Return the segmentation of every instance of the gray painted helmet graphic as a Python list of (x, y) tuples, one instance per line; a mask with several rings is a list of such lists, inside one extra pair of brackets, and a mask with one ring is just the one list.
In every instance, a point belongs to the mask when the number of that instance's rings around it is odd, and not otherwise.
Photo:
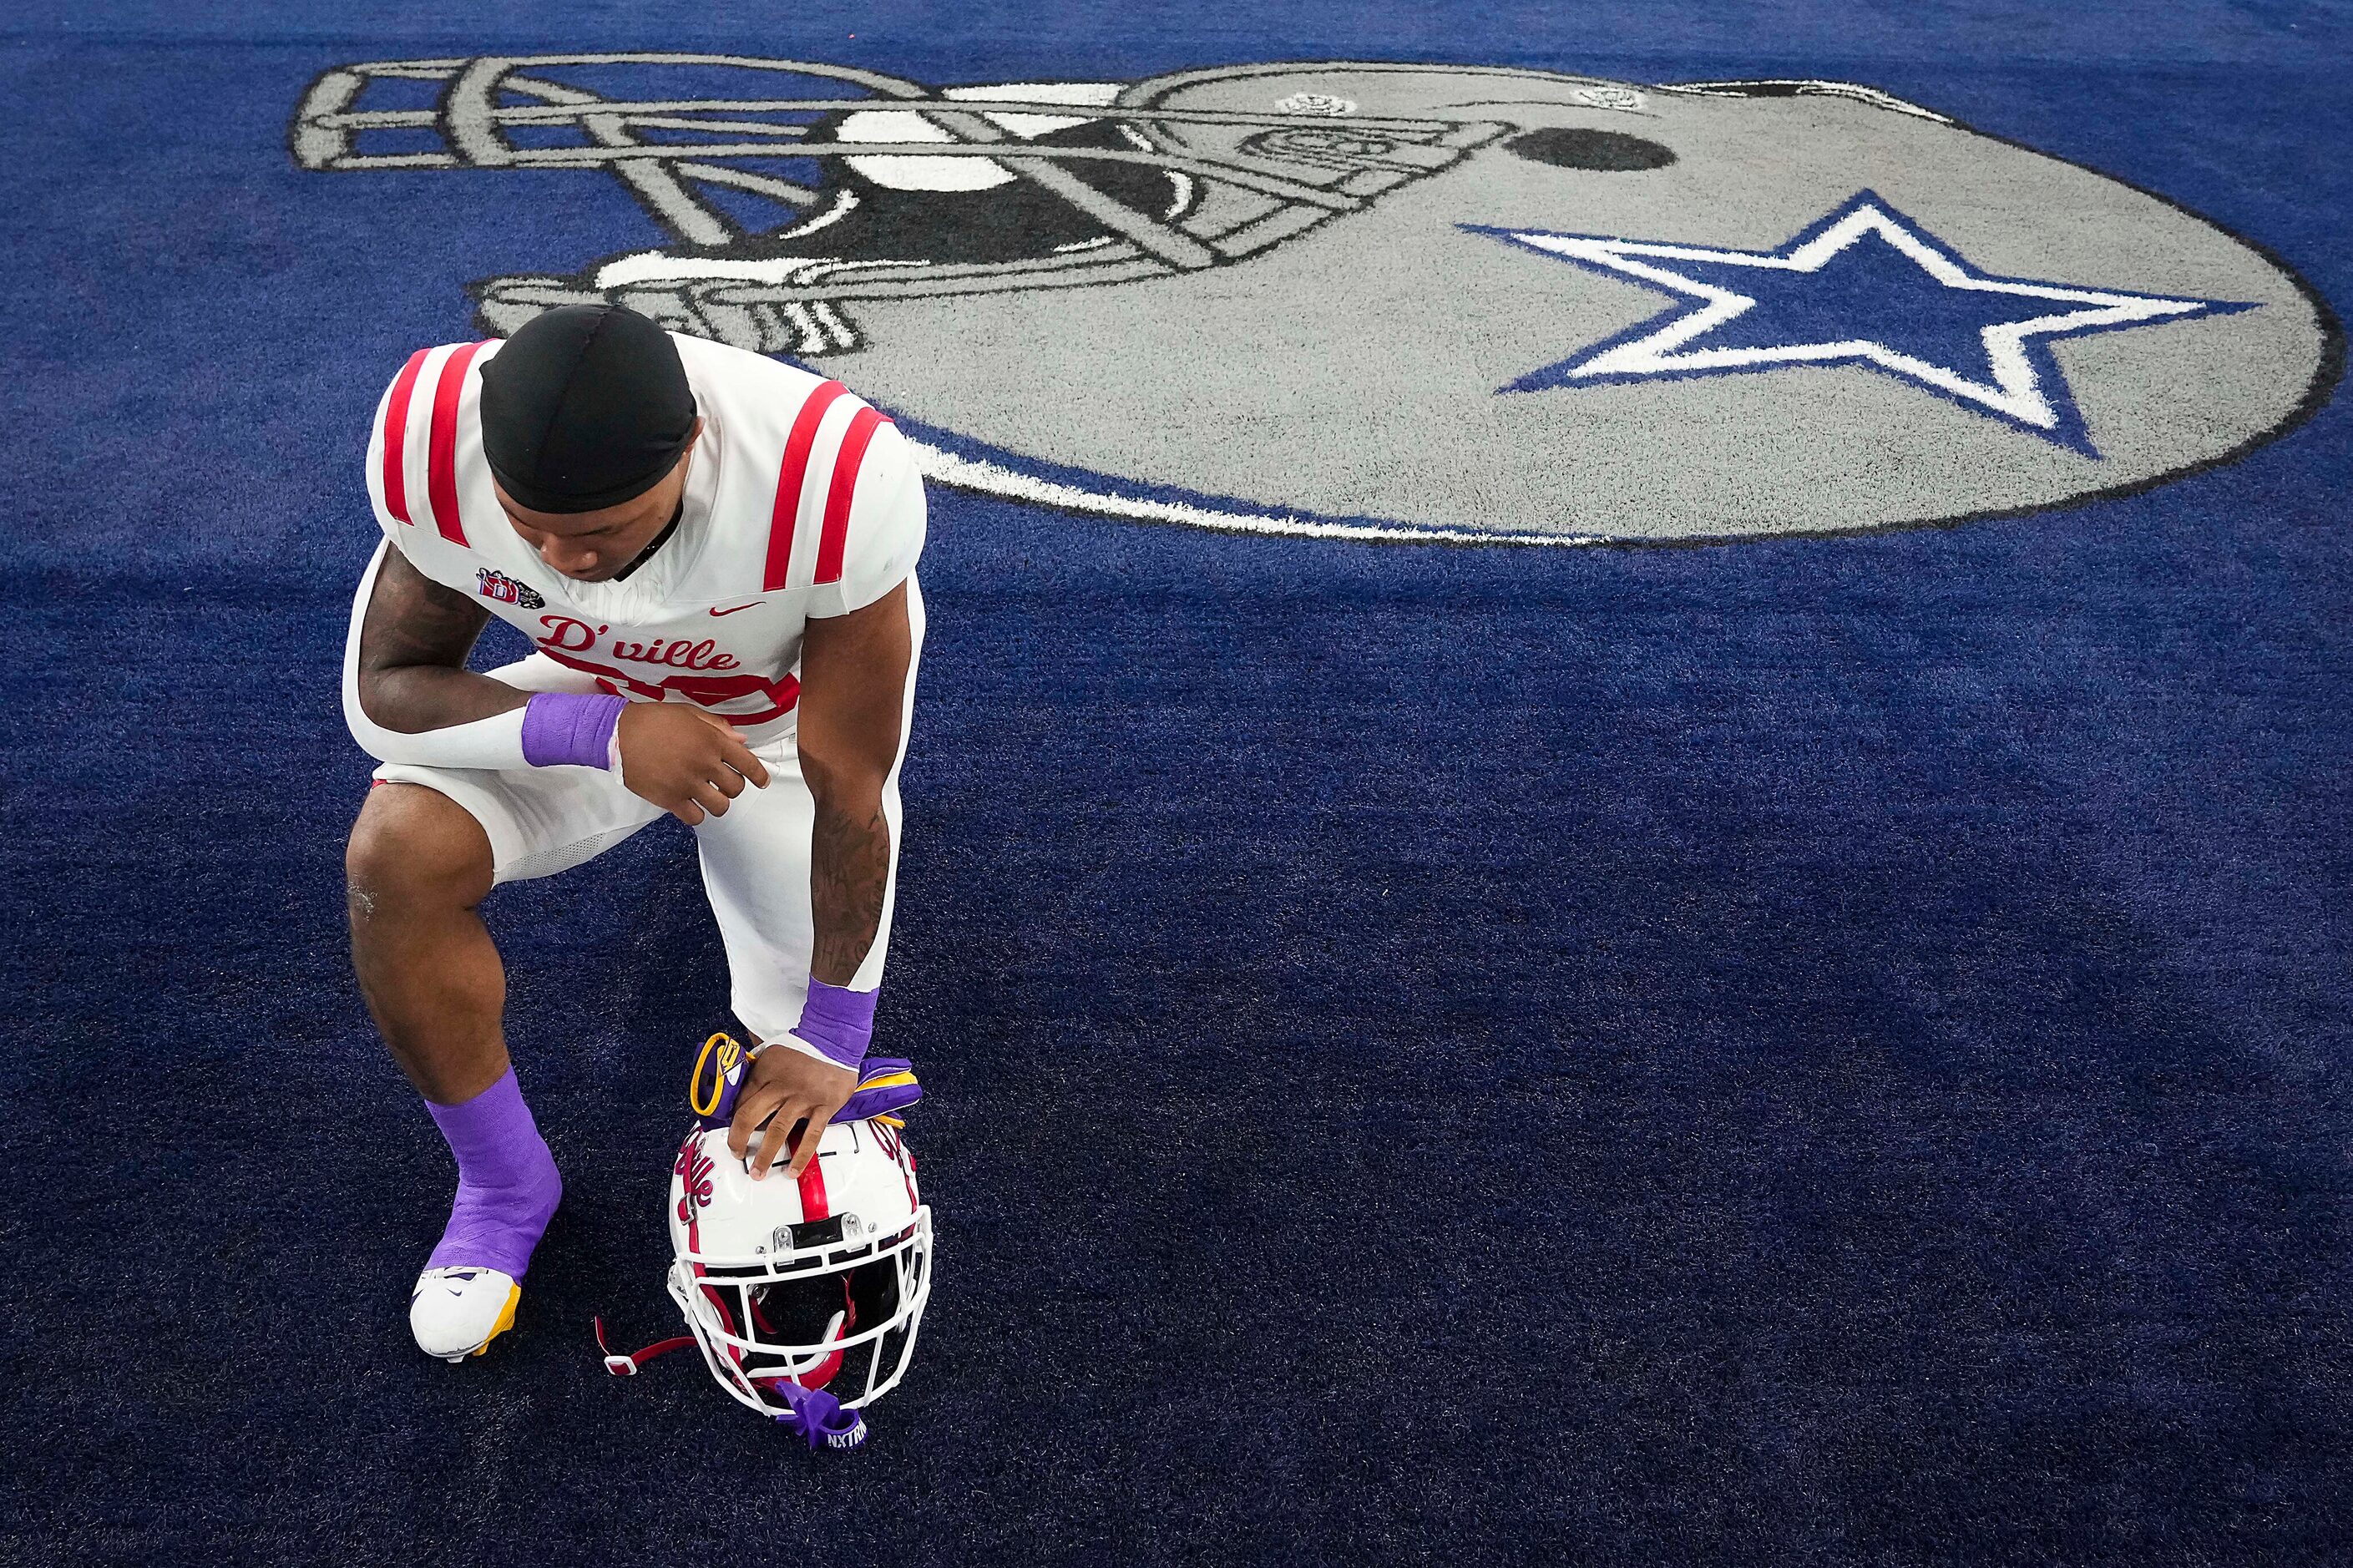
[[(683, 330), (838, 373), (902, 418), (935, 479), (1083, 511), (1313, 536), (1571, 542), (1711, 539), (1862, 529), (2042, 509), (2227, 461), (2310, 412), (2333, 384), (2342, 350), (2328, 310), (2274, 258), (2158, 197), (1863, 88), (1815, 81), (1646, 86), (1505, 68), (1334, 63), (1239, 65), (1128, 82), (1028, 82), (941, 89), (824, 63), (705, 55), (585, 55), (379, 62), (330, 70), (311, 86), (290, 133), (296, 159), (311, 169), (583, 170), (618, 179), (664, 232), (664, 244), (612, 252), (575, 270), (477, 282), (480, 324), (505, 332), (551, 304), (616, 300)], [(1945, 334), (1900, 342), (1918, 317)]]

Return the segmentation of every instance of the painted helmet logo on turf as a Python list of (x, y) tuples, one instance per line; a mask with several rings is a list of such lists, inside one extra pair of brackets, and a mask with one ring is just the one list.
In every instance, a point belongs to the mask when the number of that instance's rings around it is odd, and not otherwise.
[(294, 118), (294, 155), (316, 170), (579, 171), (628, 193), (602, 258), (551, 256), (551, 271), (477, 280), (479, 323), (502, 332), (554, 303), (616, 300), (686, 331), (811, 362), (893, 410), (934, 479), (1088, 512), (1308, 537), (1583, 542), (1840, 531), (2032, 510), (2140, 488), (2236, 458), (2307, 416), (2334, 385), (2342, 343), (2329, 309), (2274, 257), (2159, 197), (1862, 87), (1810, 80), (1641, 84), (1510, 68), (1334, 62), (1238, 65), (1132, 81), (1030, 81), (940, 88), (840, 65), (730, 56), (638, 54), (381, 61), (332, 69), (315, 80)]

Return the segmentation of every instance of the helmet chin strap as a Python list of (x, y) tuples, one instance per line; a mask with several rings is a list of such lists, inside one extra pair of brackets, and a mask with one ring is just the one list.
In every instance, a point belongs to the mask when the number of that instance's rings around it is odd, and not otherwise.
[(592, 1320), (599, 1350), (604, 1353), (604, 1363), (609, 1373), (617, 1376), (634, 1375), (644, 1363), (656, 1357), (696, 1343), (692, 1335), (683, 1335), (663, 1340), (630, 1354), (613, 1353), (607, 1342), (600, 1315)]
[[(844, 1336), (849, 1316), (845, 1310), (834, 1312), (818, 1343), (804, 1356), (783, 1355), (786, 1370), (781, 1373), (750, 1378), (754, 1384), (766, 1384), (785, 1377), (807, 1387), (823, 1387), (841, 1366), (843, 1352), (838, 1350), (828, 1352), (828, 1348)], [(763, 1318), (758, 1320), (763, 1332), (773, 1332)]]
[[(822, 1389), (807, 1387), (788, 1376), (750, 1379), (787, 1406), (772, 1419), (806, 1439), (811, 1448), (849, 1449), (863, 1444), (868, 1431), (860, 1412), (843, 1408), (838, 1397)], [(697, 1342), (691, 1334), (670, 1338), (628, 1355), (612, 1352), (607, 1342), (600, 1316), (593, 1320), (596, 1336), (607, 1372), (617, 1376), (634, 1375), (646, 1361)], [(828, 1325), (824, 1345), (840, 1337), (847, 1319), (837, 1312)], [(807, 1372), (827, 1360), (820, 1354)]]

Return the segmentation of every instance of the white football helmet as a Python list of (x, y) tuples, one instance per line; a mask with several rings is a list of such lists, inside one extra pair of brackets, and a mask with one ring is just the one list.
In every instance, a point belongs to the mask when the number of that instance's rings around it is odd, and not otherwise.
[(732, 1154), (724, 1125), (691, 1131), (676, 1155), (669, 1192), (668, 1219), (674, 1256), (666, 1283), (713, 1376), (734, 1399), (765, 1415), (782, 1418), (803, 1415), (818, 1390), (819, 1405), (856, 1409), (896, 1387), (910, 1363), (932, 1279), (932, 1214), (920, 1199), (914, 1162), (898, 1128), (882, 1120), (837, 1122), (825, 1128), (817, 1156), (797, 1182), (780, 1162), (765, 1179), (752, 1177), (749, 1160)]

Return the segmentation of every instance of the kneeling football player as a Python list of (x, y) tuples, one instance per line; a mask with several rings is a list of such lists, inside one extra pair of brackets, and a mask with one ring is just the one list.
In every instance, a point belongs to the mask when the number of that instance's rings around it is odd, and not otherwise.
[[(344, 661), (343, 706), (353, 734), (383, 765), (351, 836), (346, 868), (354, 965), (373, 1017), (456, 1155), (459, 1184), (446, 1230), (416, 1284), (410, 1322), (421, 1349), (453, 1361), (480, 1351), (513, 1321), (522, 1279), (563, 1187), (512, 1068), (502, 1030), (504, 971), (476, 907), (497, 883), (554, 874), (587, 861), (668, 812), (691, 826), (730, 969), (732, 1008), (760, 1045), (732, 1122), (731, 1147), (762, 1177), (787, 1149), (796, 1176), (817, 1151), (819, 1132), (857, 1088), (888, 943), (900, 824), (898, 785), (924, 619), (914, 573), (926, 526), (921, 479), (894, 428), (838, 384), (738, 349), (671, 334), (621, 307), (570, 305), (536, 317), (507, 341), (419, 350), (385, 391), (368, 450), (367, 479), (383, 539), (358, 587)], [(468, 652), (493, 613), (522, 631), (536, 651), (487, 675), (466, 668)]]

